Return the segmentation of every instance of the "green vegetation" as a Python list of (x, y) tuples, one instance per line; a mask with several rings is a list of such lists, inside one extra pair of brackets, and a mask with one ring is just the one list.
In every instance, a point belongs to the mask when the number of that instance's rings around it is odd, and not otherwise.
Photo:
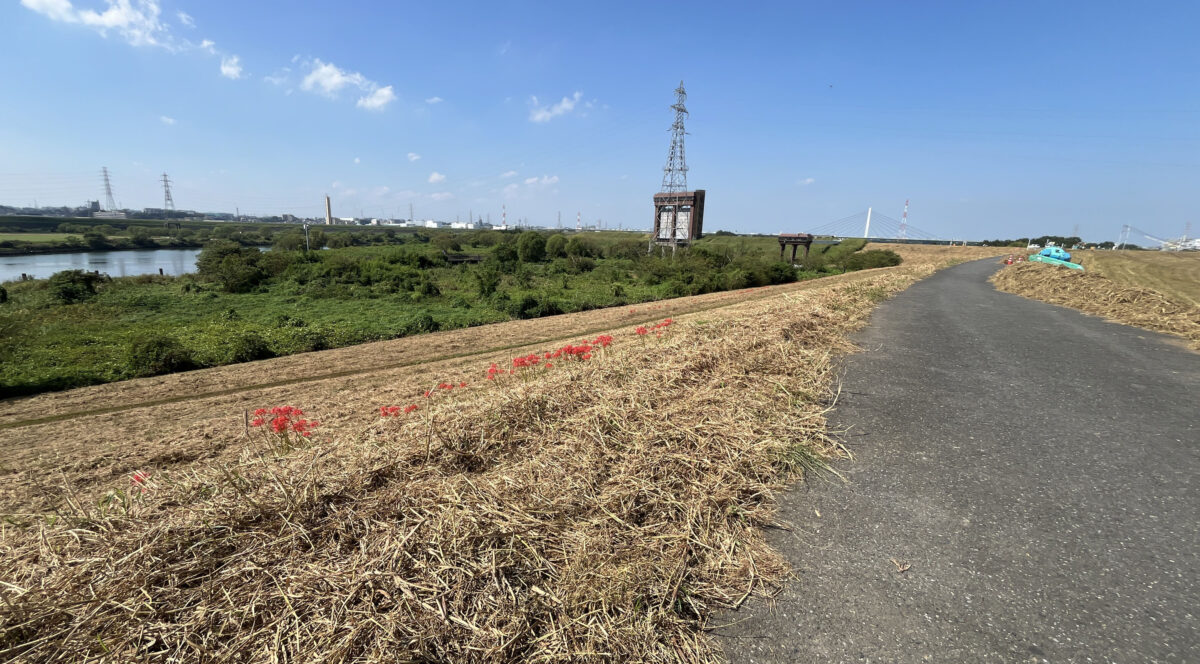
[[(245, 245), (250, 231), (232, 231), (229, 237), (209, 241), (197, 260), (197, 274), (179, 277), (143, 276), (111, 279), (80, 271), (60, 272), (49, 279), (10, 283), (0, 316), (0, 396), (12, 396), (337, 347), (440, 330), (792, 281), (899, 260), (890, 252), (861, 252), (863, 241), (814, 246), (808, 263), (800, 270), (779, 261), (774, 237), (710, 237), (673, 257), (646, 254), (647, 235), (615, 232), (576, 235), (482, 231), (454, 233), (424, 231), (342, 235), (347, 241), (364, 245), (304, 252), (303, 235), (293, 227), (273, 235), (275, 248), (265, 252)], [(310, 242), (332, 243), (310, 231)]]

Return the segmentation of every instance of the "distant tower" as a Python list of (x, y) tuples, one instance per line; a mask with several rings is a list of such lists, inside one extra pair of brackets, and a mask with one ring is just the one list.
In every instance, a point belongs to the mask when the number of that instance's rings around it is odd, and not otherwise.
[(170, 183), (167, 172), (162, 174), (162, 180), (164, 192), (164, 210), (168, 210), (175, 211), (175, 205), (170, 188)]
[(910, 200), (906, 199), (901, 222), (899, 228), (899, 239), (906, 239), (907, 235), (907, 214)]
[(561, 209), (557, 214), (557, 226), (560, 230), (562, 228), (561, 213)]
[(501, 227), (507, 229), (506, 212), (506, 204), (502, 204), (502, 222)]
[(661, 192), (666, 193), (682, 192), (687, 191), (687, 170), (684, 140), (686, 133), (684, 124), (688, 114), (685, 104), (687, 96), (682, 79), (680, 85), (675, 91), (676, 101), (671, 107), (675, 112), (675, 119), (671, 127), (672, 136), (668, 159), (664, 171)]
[(331, 202), (328, 193), (325, 197), (326, 217), (325, 225), (332, 225)]
[(108, 172), (107, 167), (102, 167), (102, 173), (106, 199), (106, 211), (113, 211), (117, 209), (112, 190), (109, 172)]
[(411, 222), (415, 220), (414, 215), (413, 209), (413, 205), (410, 201), (409, 208), (409, 221)]
[(582, 228), (581, 217), (581, 212), (577, 212), (577, 223), (576, 230), (581, 232)]

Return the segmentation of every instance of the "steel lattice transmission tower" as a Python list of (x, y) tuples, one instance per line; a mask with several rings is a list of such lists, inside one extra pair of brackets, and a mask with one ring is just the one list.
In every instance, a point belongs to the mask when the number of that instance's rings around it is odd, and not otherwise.
[(111, 185), (110, 176), (107, 167), (102, 167), (102, 175), (106, 198), (106, 211), (114, 211), (116, 207)]
[(170, 182), (167, 173), (162, 173), (162, 180), (164, 192), (164, 210), (175, 210), (175, 205), (170, 188)]
[(668, 159), (665, 167), (661, 191), (665, 193), (683, 192), (687, 190), (687, 168), (685, 154), (685, 120), (688, 114), (685, 104), (687, 96), (682, 79), (680, 85), (675, 91), (676, 101), (671, 107), (675, 112), (675, 119), (671, 127), (672, 137)]

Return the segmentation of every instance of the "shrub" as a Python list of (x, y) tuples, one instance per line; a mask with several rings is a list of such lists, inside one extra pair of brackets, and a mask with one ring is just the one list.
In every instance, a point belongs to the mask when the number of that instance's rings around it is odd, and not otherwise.
[(901, 264), (902, 258), (892, 250), (869, 250), (851, 254), (842, 260), (842, 265), (847, 271), (894, 266)]
[(404, 326), (403, 331), (404, 335), (407, 336), (438, 331), (439, 325), (435, 319), (428, 313), (423, 312), (418, 314)]
[(264, 338), (255, 332), (243, 332), (232, 337), (228, 343), (228, 363), (239, 363), (274, 357), (273, 353)]
[(151, 376), (188, 370), (196, 366), (192, 355), (177, 339), (164, 335), (152, 333), (132, 340), (127, 349), (127, 363), (130, 373), (135, 376)]
[(6, 289), (2, 286), (0, 286), (0, 304), (7, 303), (8, 299), (8, 293)]
[(566, 248), (567, 240), (564, 235), (555, 233), (546, 240), (545, 252), (547, 257), (552, 258), (564, 257), (566, 254)]
[(73, 303), (88, 300), (96, 294), (96, 285), (110, 280), (107, 276), (79, 270), (67, 270), (56, 273), (49, 278), (48, 283), (49, 289), (53, 297), (63, 303)]
[(266, 273), (259, 268), (258, 264), (261, 259), (261, 252), (252, 248), (245, 248), (234, 242), (226, 240), (216, 240), (205, 246), (197, 257), (197, 273), (203, 277), (215, 281), (220, 284), (223, 290), (233, 293), (248, 292), (265, 279)]
[(576, 256), (591, 257), (596, 254), (591, 242), (578, 235), (570, 237), (566, 244), (566, 252), (568, 256)]
[(535, 231), (526, 231), (519, 236), (517, 244), (518, 257), (523, 262), (529, 263), (540, 262), (545, 258), (546, 252), (546, 241), (543, 235)]

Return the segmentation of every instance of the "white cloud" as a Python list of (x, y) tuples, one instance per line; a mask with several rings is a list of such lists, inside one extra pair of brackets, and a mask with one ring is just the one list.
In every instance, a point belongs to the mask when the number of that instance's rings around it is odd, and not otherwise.
[(535, 177), (525, 179), (525, 184), (527, 185), (536, 184), (538, 180), (538, 179), (535, 175)]
[(393, 87), (389, 85), (376, 89), (372, 92), (358, 99), (356, 105), (360, 108), (375, 111), (382, 110), (396, 98)]
[(135, 46), (159, 46), (172, 50), (176, 48), (166, 26), (159, 19), (161, 12), (158, 0), (107, 0), (107, 9), (101, 12), (90, 9), (76, 9), (70, 0), (21, 0), (22, 5), (55, 21), (84, 25), (107, 37), (109, 31), (114, 31), (128, 43)]
[(557, 175), (551, 176), (543, 175), (541, 178), (535, 177), (528, 178), (524, 180), (525, 184), (532, 186), (536, 185), (541, 186), (548, 186), (559, 182), (559, 178)]
[(239, 56), (235, 55), (223, 57), (220, 64), (220, 73), (225, 77), (236, 80), (241, 78), (243, 69), (241, 65)]
[(505, 172), (500, 175), (501, 178), (509, 178), (514, 177), (519, 174), (514, 170), (510, 170)]
[(344, 70), (331, 63), (322, 62), (319, 58), (307, 63), (311, 69), (301, 82), (301, 89), (330, 98), (335, 98), (342, 89), (349, 87), (356, 88), (365, 94), (357, 100), (356, 106), (368, 110), (382, 110), (396, 98), (393, 87), (380, 85), (368, 79), (360, 73)]
[(177, 11), (176, 16), (180, 23), (185, 26), (190, 28), (194, 27), (194, 19), (190, 15), (183, 11)]
[(162, 115), (159, 120), (165, 125), (174, 125), (177, 121), (173, 118), (168, 116)]
[(428, 182), (432, 184), (437, 183), (445, 182), (446, 176), (435, 171), (430, 174), (428, 178)]
[(207, 39), (203, 39), (200, 44), (199, 47), (210, 54), (214, 55), (216, 54), (215, 45), (214, 41)]
[(421, 155), (413, 152), (407, 153), (407, 157), (410, 162), (414, 162), (421, 159)]
[(431, 198), (436, 201), (441, 201), (448, 200), (454, 197), (452, 193), (446, 192), (439, 192), (431, 195)]
[(506, 198), (515, 198), (519, 191), (519, 185), (515, 183), (512, 183), (503, 188), (502, 192)]
[(531, 102), (530, 121), (537, 123), (542, 123), (547, 122), (556, 117), (564, 115), (571, 112), (582, 98), (582, 92), (576, 91), (572, 97), (565, 97), (558, 103), (548, 107), (540, 105), (537, 96), (531, 97)]
[(355, 164), (360, 164), (360, 158), (356, 157), (353, 160)]
[(356, 72), (347, 72), (330, 63), (325, 63), (318, 59), (313, 59), (312, 68), (300, 85), (303, 90), (334, 98), (341, 89), (347, 86), (364, 88), (368, 82), (366, 78)]
[(271, 75), (264, 76), (263, 80), (266, 82), (278, 87), (283, 85), (288, 82), (289, 78), (290, 68), (285, 67)]
[(805, 186), (813, 184), (815, 182), (815, 178), (809, 177), (808, 178), (804, 178), (798, 181), (799, 186)]
[(435, 104), (440, 103), (445, 100), (437, 96), (425, 99), (426, 103), (431, 105)]

